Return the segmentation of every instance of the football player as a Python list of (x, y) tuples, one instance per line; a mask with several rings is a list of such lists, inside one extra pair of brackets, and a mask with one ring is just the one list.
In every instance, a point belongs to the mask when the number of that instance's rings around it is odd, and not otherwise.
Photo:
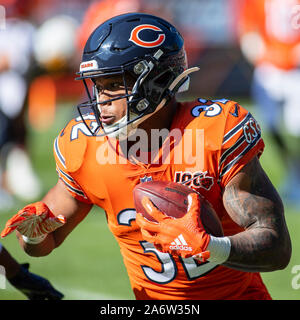
[(283, 1), (277, 0), (245, 0), (241, 8), (241, 13), (239, 18), (241, 50), (254, 69), (251, 88), (253, 100), (258, 108), (265, 126), (278, 148), (278, 153), (284, 167), (285, 172), (282, 185), (280, 187), (283, 199), (293, 205), (300, 207), (300, 168), (299, 164), (300, 160), (300, 128), (299, 124), (300, 118), (298, 103), (298, 85), (300, 81), (300, 47), (299, 16), (300, 0), (294, 0)]
[(21, 292), (30, 300), (61, 300), (64, 296), (63, 294), (54, 288), (48, 280), (29, 271), (29, 263), (20, 264), (14, 259), (4, 246), (0, 242), (0, 276), (7, 279), (11, 285)]
[[(188, 68), (184, 47), (184, 40), (176, 28), (165, 20), (152, 15), (137, 13), (130, 13), (113, 17), (96, 28), (87, 41), (84, 50), (78, 78), (84, 83), (90, 101), (78, 105), (79, 116), (69, 122), (54, 141), (54, 151), (59, 179), (57, 183), (40, 202), (28, 205), (11, 218), (2, 232), (2, 238), (16, 230), (20, 245), (30, 256), (44, 256), (60, 245), (68, 235), (86, 216), (94, 205), (101, 207), (105, 211), (109, 228), (118, 242), (136, 299), (271, 299), (259, 273), (285, 268), (290, 260), (291, 244), (280, 197), (260, 165), (259, 158), (264, 148), (259, 125), (251, 114), (236, 102), (225, 99), (217, 100), (198, 99), (194, 102), (178, 103), (174, 94), (187, 90), (191, 73), (199, 68)], [(207, 233), (197, 218), (200, 214), (198, 197), (190, 196), (188, 213), (181, 219), (168, 219), (145, 197), (144, 204), (149, 213), (157, 218), (157, 223), (148, 221), (135, 211), (132, 192), (135, 185), (148, 180), (168, 180), (186, 184), (203, 195), (211, 204), (221, 220), (224, 232), (224, 237), (215, 237)], [(171, 245), (173, 241), (187, 244), (192, 249), (187, 253), (180, 244), (177, 250)], [(197, 157), (192, 156), (200, 144), (202, 148)]]

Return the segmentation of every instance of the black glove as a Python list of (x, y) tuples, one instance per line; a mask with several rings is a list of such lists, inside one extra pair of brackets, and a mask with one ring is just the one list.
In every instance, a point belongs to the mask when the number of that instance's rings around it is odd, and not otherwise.
[(29, 263), (24, 263), (26, 264), (21, 264), (21, 268), (17, 275), (12, 278), (8, 280), (13, 286), (27, 296), (29, 300), (61, 300), (64, 296), (62, 293), (53, 288), (50, 282), (46, 279), (33, 273), (29, 272)]

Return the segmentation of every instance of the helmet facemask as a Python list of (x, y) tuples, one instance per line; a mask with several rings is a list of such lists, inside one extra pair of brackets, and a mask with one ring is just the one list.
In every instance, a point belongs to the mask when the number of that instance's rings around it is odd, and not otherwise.
[[(83, 80), (88, 95), (89, 101), (81, 104), (78, 107), (79, 114), (92, 135), (102, 136), (105, 135), (119, 139), (126, 138), (134, 133), (139, 124), (163, 107), (174, 95), (181, 88), (187, 89), (187, 84), (189, 79), (188, 74), (190, 69), (186, 70), (186, 60), (184, 48), (176, 55), (167, 57), (160, 61), (164, 53), (159, 48), (153, 56), (145, 56), (145, 59), (132, 62), (120, 67), (107, 69), (105, 68), (84, 72), (79, 72), (80, 76), (78, 79)], [(99, 77), (107, 77), (120, 75), (123, 80), (124, 90), (124, 94), (112, 98), (104, 101), (99, 101), (99, 93), (94, 80)], [(120, 99), (126, 99), (127, 107), (126, 115), (121, 119), (109, 126), (101, 122), (101, 105)], [(91, 113), (96, 117), (97, 127), (91, 129), (86, 122), (85, 118), (91, 119)], [(93, 83), (93, 90), (92, 95), (89, 91), (88, 85), (86, 81), (89, 77)], [(174, 86), (175, 79), (179, 79)], [(87, 116), (83, 115), (86, 113), (90, 114)]]

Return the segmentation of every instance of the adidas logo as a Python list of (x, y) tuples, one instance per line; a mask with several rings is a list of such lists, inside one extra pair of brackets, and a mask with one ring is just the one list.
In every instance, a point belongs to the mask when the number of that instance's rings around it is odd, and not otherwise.
[(192, 249), (193, 248), (189, 247), (182, 234), (181, 234), (171, 243), (172, 244), (168, 247), (173, 250), (177, 250), (192, 251)]

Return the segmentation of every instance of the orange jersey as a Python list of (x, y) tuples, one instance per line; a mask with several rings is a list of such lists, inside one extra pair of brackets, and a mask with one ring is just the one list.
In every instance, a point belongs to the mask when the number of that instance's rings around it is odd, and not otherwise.
[[(148, 179), (174, 181), (180, 183), (195, 178), (187, 184), (207, 198), (214, 208), (222, 223), (225, 235), (232, 235), (244, 230), (232, 221), (224, 207), (222, 200), (222, 190), (234, 175), (242, 169), (254, 156), (258, 156), (262, 153), (264, 146), (259, 126), (251, 114), (235, 102), (226, 100), (208, 101), (199, 98), (196, 102), (179, 103), (169, 134), (155, 161), (147, 165), (140, 161), (130, 162), (124, 157), (118, 141), (112, 138), (92, 136), (80, 118), (72, 120), (61, 132), (54, 142), (54, 150), (58, 174), (72, 195), (78, 200), (94, 204), (104, 209), (109, 227), (119, 244), (132, 287), (137, 299), (244, 299), (261, 299), (267, 292), (258, 274), (238, 271), (210, 262), (200, 264), (192, 258), (183, 259), (159, 252), (153, 245), (143, 240), (140, 230), (135, 221), (136, 213), (134, 207), (132, 191), (137, 184)], [(97, 124), (92, 115), (88, 115), (90, 128)]]
[(240, 20), (240, 31), (241, 35), (251, 32), (257, 32), (261, 37), (264, 43), (265, 49), (263, 54), (256, 62), (257, 65), (263, 63), (270, 63), (279, 68), (288, 70), (299, 66), (300, 57), (299, 56), (300, 33), (299, 16), (299, 10), (300, 0), (244, 0), (244, 6), (242, 6)]

